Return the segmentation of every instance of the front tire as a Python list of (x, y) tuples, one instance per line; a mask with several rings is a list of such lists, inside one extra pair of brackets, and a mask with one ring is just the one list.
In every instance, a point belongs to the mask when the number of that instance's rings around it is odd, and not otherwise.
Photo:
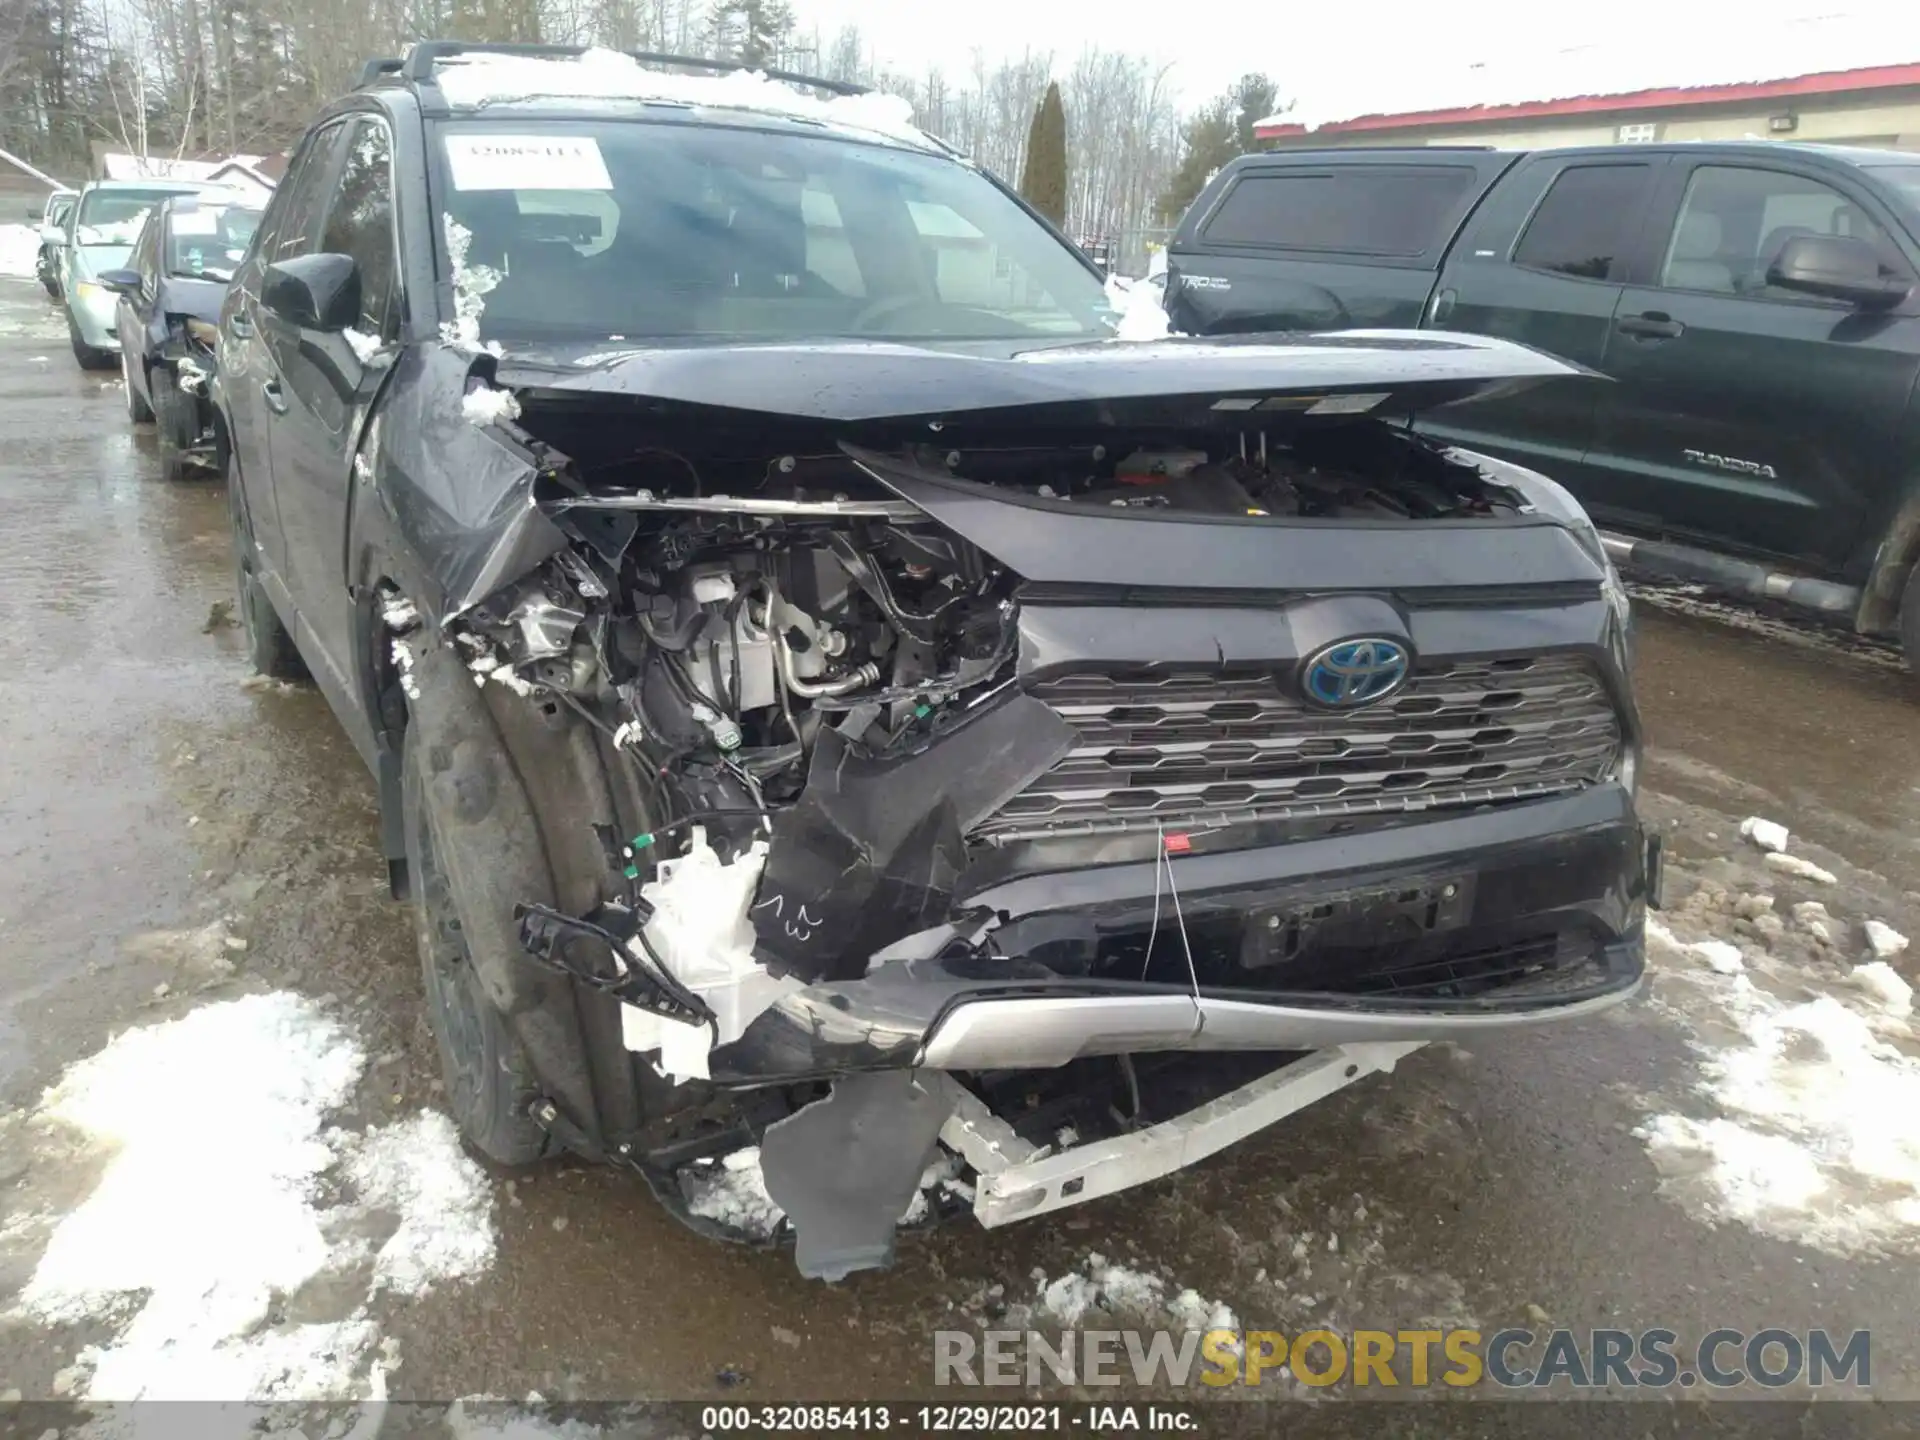
[(463, 1137), (476, 1152), (500, 1166), (525, 1167), (546, 1158), (554, 1146), (550, 1135), (532, 1119), (529, 1110), (539, 1093), (534, 1077), (497, 1008), (489, 1000), (474, 966), (465, 937), (466, 925), (492, 923), (485, 917), (462, 917), (437, 853), (432, 805), (424, 767), (429, 763), (415, 730), (405, 736), (402, 781), (408, 870), (429, 1022), (440, 1052), (447, 1105)]
[(133, 359), (129, 352), (123, 350), (121, 360), (122, 377), (126, 388), (126, 406), (129, 419), (135, 425), (153, 422), (154, 411), (136, 389), (133, 382)]
[(188, 474), (188, 452), (199, 437), (197, 403), (179, 391), (173, 372), (163, 364), (151, 370), (149, 381), (152, 399), (150, 415), (154, 422), (163, 479), (170, 483), (180, 483)]
[(76, 361), (82, 370), (99, 371), (113, 368), (118, 361), (114, 353), (88, 344), (82, 337), (70, 310), (66, 314), (70, 343)]

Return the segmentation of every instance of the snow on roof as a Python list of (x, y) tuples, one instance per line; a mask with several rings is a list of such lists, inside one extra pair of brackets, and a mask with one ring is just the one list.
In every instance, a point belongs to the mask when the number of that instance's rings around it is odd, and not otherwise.
[(207, 180), (219, 167), (216, 162), (156, 156), (140, 156), (117, 152), (110, 152), (101, 156), (101, 177), (110, 180), (139, 180), (158, 179), (194, 182)]
[(217, 164), (208, 178), (216, 182), (223, 182), (225, 178), (238, 174), (268, 190), (275, 188), (276, 182), (258, 169), (260, 157), (236, 157)]
[(265, 157), (249, 154), (239, 154), (219, 159), (142, 156), (121, 152), (107, 152), (100, 155), (101, 178), (109, 180), (164, 180), (190, 182), (202, 182), (238, 168), (270, 188), (274, 183), (256, 170)]
[(902, 97), (880, 94), (822, 97), (754, 72), (741, 71), (710, 75), (686, 75), (648, 68), (624, 53), (595, 47), (576, 57), (554, 58), (478, 53), (447, 57), (436, 63), (435, 78), (447, 103), (460, 108), (516, 101), (562, 99), (606, 99), (652, 101), (759, 112), (821, 122), (877, 134), (926, 148), (933, 143), (913, 122), (911, 104)]
[(1470, 27), (1470, 33), (1370, 51), (1365, 72), (1305, 69), (1293, 108), (1258, 121), (1259, 128), (1301, 125), (1310, 130), (1372, 116), (1398, 116), (1556, 102), (1588, 97), (1747, 84), (1920, 61), (1920, 31), (1885, 0), (1861, 0), (1818, 14), (1801, 14), (1808, 0), (1747, 0), (1736, 21), (1716, 7), (1693, 9), (1664, 0), (1620, 0), (1620, 14), (1610, 9), (1604, 27), (1589, 13), (1570, 33), (1491, 48), (1487, 35), (1538, 34), (1515, 15), (1504, 25)]

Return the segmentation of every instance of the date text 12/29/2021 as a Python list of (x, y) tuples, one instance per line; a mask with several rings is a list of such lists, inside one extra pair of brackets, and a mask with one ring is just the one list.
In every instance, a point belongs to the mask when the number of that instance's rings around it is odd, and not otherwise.
[(1164, 1404), (1037, 1405), (1033, 1404), (861, 1404), (786, 1404), (703, 1407), (700, 1419), (702, 1430), (715, 1435), (730, 1433), (764, 1434), (877, 1433), (893, 1431), (908, 1435), (1049, 1433), (1056, 1434), (1146, 1433), (1195, 1434), (1201, 1431), (1200, 1407)]

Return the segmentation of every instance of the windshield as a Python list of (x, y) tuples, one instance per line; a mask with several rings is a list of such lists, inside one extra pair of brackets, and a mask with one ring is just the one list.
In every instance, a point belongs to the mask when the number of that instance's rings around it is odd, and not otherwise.
[(541, 122), (443, 128), (445, 234), (465, 273), (498, 283), (457, 287), (468, 309), (479, 298), (479, 338), (557, 341), (683, 336), (782, 340), (846, 335), (896, 340), (1111, 335), (1102, 283), (1066, 247), (982, 174), (938, 155), (785, 132), (661, 123)]
[(1920, 164), (1866, 166), (1879, 181), (1894, 190), (1910, 213), (1920, 217)]
[(148, 211), (158, 202), (181, 192), (176, 189), (154, 190), (96, 190), (88, 192), (81, 201), (76, 224), (76, 240), (80, 246), (105, 245), (128, 247), (135, 241)]
[(177, 205), (170, 211), (165, 261), (168, 276), (229, 282), (258, 226), (262, 211), (243, 207), (199, 204), (185, 209)]

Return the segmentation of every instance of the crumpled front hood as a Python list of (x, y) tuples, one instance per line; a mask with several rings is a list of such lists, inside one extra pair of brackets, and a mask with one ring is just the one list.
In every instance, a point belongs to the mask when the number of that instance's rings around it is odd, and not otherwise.
[(514, 349), (499, 365), (499, 384), (557, 396), (615, 396), (713, 406), (795, 418), (845, 422), (947, 417), (1096, 420), (1102, 423), (1192, 423), (1206, 416), (1258, 429), (1301, 414), (1402, 414), (1589, 371), (1524, 346), (1484, 337), (1404, 331), (1170, 339), (1148, 343), (1019, 341), (927, 343), (850, 339), (799, 343), (667, 343), (644, 348)]

